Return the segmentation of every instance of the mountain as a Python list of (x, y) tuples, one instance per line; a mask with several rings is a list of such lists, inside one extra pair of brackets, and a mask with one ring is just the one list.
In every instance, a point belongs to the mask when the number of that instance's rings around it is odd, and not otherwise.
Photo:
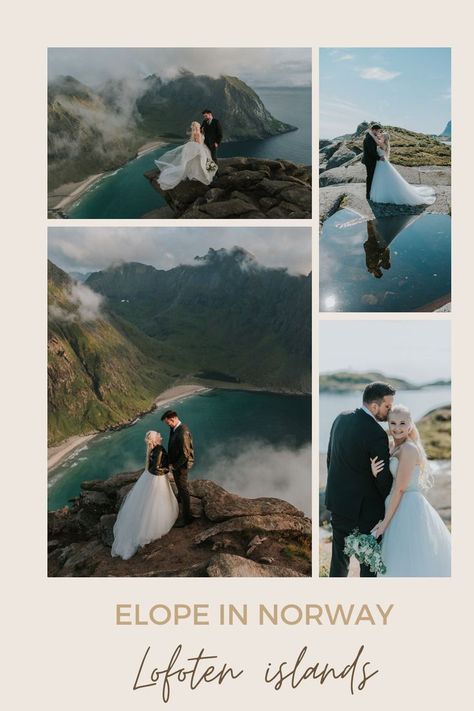
[(154, 74), (145, 79), (146, 90), (137, 100), (136, 105), (143, 121), (143, 126), (150, 136), (178, 136), (184, 138), (188, 133), (191, 119), (202, 120), (201, 111), (205, 108), (211, 108), (215, 116), (222, 122), (224, 129), (224, 140), (231, 141), (266, 137), (294, 130), (294, 127), (275, 119), (265, 107), (255, 91), (237, 77), (229, 76), (221, 76), (217, 78), (201, 75), (197, 76), (183, 69), (177, 78), (165, 83)]
[(49, 304), (48, 371), (50, 444), (56, 443), (73, 434), (82, 434), (121, 425), (150, 409), (157, 394), (175, 381), (209, 379), (245, 384), (267, 390), (308, 393), (311, 386), (311, 276), (291, 276), (286, 270), (261, 267), (251, 254), (238, 247), (228, 250), (210, 250), (192, 265), (179, 266), (166, 271), (138, 263), (129, 263), (91, 274), (84, 285), (76, 282), (50, 262), (48, 277)]
[(92, 272), (83, 273), (81, 272), (72, 271), (67, 273), (69, 274), (69, 275), (73, 281), (81, 282), (81, 283), (85, 282)]
[(133, 344), (102, 306), (100, 298), (83, 285), (73, 281), (67, 274), (50, 262), (48, 266), (48, 300), (49, 312), (48, 335), (48, 394), (49, 414), (48, 418), (49, 444), (55, 444), (71, 435), (88, 433), (128, 422), (141, 412), (150, 410), (157, 393), (171, 381), (171, 377), (157, 361)]
[(97, 93), (71, 76), (65, 76), (57, 79), (48, 86), (48, 181), (50, 189), (68, 182), (74, 182), (82, 180), (90, 175), (114, 169), (134, 156), (138, 148), (144, 143), (144, 139), (137, 127), (135, 116), (130, 113), (118, 113)]
[(201, 120), (201, 110), (209, 106), (224, 125), (224, 140), (230, 141), (261, 138), (295, 130), (293, 126), (282, 122), (272, 116), (254, 91), (237, 77), (225, 76), (214, 78), (182, 70), (176, 78), (166, 82), (154, 74), (139, 80), (110, 80), (98, 89), (92, 89), (71, 76), (58, 77), (48, 85), (48, 165), (50, 190), (68, 182), (80, 181), (91, 175), (114, 169), (135, 157), (138, 148), (148, 141), (160, 138), (169, 138), (179, 142), (185, 139), (192, 120)]
[(440, 135), (442, 137), (447, 137), (451, 138), (452, 134), (451, 133), (451, 119), (447, 124), (444, 130)]
[(141, 264), (129, 263), (92, 274), (85, 284), (106, 298), (108, 307), (122, 323), (128, 322), (156, 344), (157, 352), (164, 362), (173, 363), (176, 372), (195, 375), (207, 371), (219, 372), (224, 377), (267, 389), (309, 392), (311, 372), (311, 276), (290, 276), (286, 270), (261, 267), (251, 254), (238, 247), (228, 250), (209, 250), (205, 256), (196, 258), (196, 265), (184, 265), (165, 271)]
[(398, 390), (416, 390), (420, 387), (403, 379), (395, 377), (390, 377), (376, 371), (368, 372), (338, 371), (333, 373), (320, 374), (319, 385), (320, 392), (337, 392), (360, 391), (364, 389), (366, 385), (372, 382), (379, 381), (387, 382)]

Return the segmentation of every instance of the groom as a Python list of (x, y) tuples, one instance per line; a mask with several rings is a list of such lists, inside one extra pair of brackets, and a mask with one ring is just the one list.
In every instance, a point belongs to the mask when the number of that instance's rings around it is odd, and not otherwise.
[(168, 458), (178, 492), (178, 500), (182, 505), (182, 525), (186, 525), (192, 522), (194, 518), (191, 512), (190, 503), (190, 497), (188, 487), (188, 474), (194, 463), (194, 451), (192, 435), (188, 427), (181, 422), (176, 412), (172, 410), (168, 410), (161, 416), (161, 421), (163, 421), (169, 426), (170, 430), (168, 445)]
[(223, 135), (222, 127), (220, 121), (213, 117), (212, 111), (209, 108), (202, 111), (203, 121), (201, 125), (201, 131), (204, 136), (204, 143), (210, 149), (212, 159), (217, 165), (217, 149), (222, 141)]
[(367, 173), (366, 182), (366, 199), (370, 201), (370, 196), (371, 188), (376, 166), (378, 160), (384, 160), (384, 158), (379, 156), (377, 150), (377, 144), (372, 135), (373, 133), (377, 138), (382, 131), (382, 127), (378, 124), (373, 124), (366, 133), (363, 143), (363, 155), (361, 162), (365, 165)]
[[(326, 505), (331, 514), (332, 528), (333, 532), (330, 577), (348, 577), (349, 559), (344, 553), (345, 538), (356, 529), (361, 533), (369, 533), (372, 529), (384, 516), (384, 502), (390, 491), (393, 478), (389, 468), (389, 447), (387, 434), (379, 423), (386, 421), (393, 403), (395, 391), (389, 384), (382, 382), (373, 382), (365, 387), (362, 407), (350, 412), (340, 414), (333, 423), (331, 430), (327, 456), (328, 474), (326, 492)], [(375, 457), (384, 462), (384, 469), (375, 477), (371, 472), (371, 460)], [(376, 577), (367, 566), (361, 565), (360, 573), (361, 577)]]

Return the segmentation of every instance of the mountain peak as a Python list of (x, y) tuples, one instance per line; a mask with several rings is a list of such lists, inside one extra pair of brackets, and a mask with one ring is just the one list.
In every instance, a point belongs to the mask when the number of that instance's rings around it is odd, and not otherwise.
[(242, 266), (257, 266), (257, 261), (254, 255), (243, 248), (238, 246), (235, 246), (230, 249), (221, 248), (217, 249), (210, 248), (205, 256), (196, 256), (194, 261), (202, 262), (209, 265), (216, 264), (233, 263)]

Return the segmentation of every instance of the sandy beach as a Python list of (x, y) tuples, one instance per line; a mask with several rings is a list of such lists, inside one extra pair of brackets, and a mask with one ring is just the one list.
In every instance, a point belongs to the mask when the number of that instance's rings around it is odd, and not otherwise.
[(94, 175), (90, 176), (84, 180), (77, 183), (69, 183), (55, 189), (48, 197), (48, 208), (56, 210), (63, 210), (68, 207), (97, 181), (106, 174), (104, 173)]
[(95, 434), (91, 434), (87, 435), (79, 435), (71, 437), (58, 445), (48, 448), (48, 473), (61, 462), (69, 454), (77, 448), (95, 436)]
[[(52, 472), (68, 455), (98, 434), (98, 432), (92, 434), (72, 436), (58, 445), (48, 448), (48, 477)], [(209, 391), (211, 388), (195, 384), (183, 385), (174, 386), (163, 391), (154, 401), (155, 408), (161, 407), (174, 401), (180, 399), (202, 392)]]
[(163, 406), (178, 399), (191, 396), (201, 392), (209, 391), (211, 388), (195, 384), (186, 384), (174, 386), (164, 391), (156, 398), (155, 403), (156, 408)]
[(170, 139), (166, 140), (163, 139), (147, 143), (140, 147), (137, 152), (136, 157), (141, 157), (141, 156), (158, 148), (160, 148), (172, 142)]
[[(48, 208), (52, 210), (65, 210), (97, 181), (107, 174), (106, 171), (98, 174), (90, 176), (79, 182), (68, 183), (54, 189), (48, 196)], [(131, 160), (138, 158), (145, 154), (170, 143), (170, 139), (161, 139), (155, 141), (146, 143), (138, 149), (135, 155), (129, 159)], [(117, 166), (116, 170), (120, 168), (121, 166)]]

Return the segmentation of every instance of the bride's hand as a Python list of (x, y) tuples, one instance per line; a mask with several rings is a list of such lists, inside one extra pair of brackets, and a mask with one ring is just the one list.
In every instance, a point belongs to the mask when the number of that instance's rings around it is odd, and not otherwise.
[(384, 462), (383, 460), (379, 460), (378, 457), (370, 458), (370, 459), (372, 474), (376, 477), (383, 470), (384, 466)]
[(379, 521), (374, 527), (371, 531), (371, 535), (373, 535), (376, 539), (383, 535), (384, 531), (385, 533), (386, 526), (385, 526), (383, 521)]

